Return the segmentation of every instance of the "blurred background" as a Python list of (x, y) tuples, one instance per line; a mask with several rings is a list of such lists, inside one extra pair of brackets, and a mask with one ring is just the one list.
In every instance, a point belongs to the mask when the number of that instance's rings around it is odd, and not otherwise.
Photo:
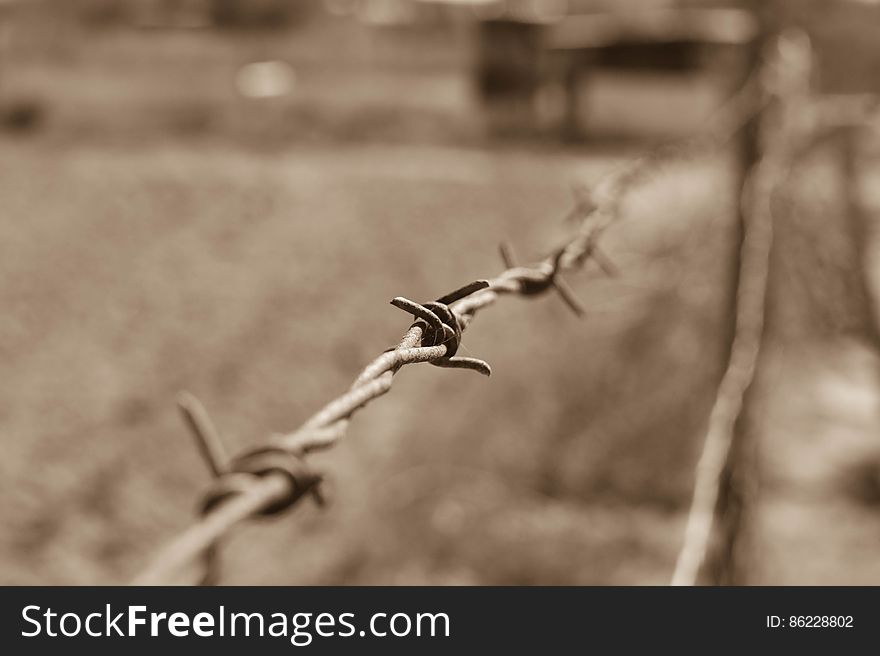
[[(496, 244), (509, 239), (524, 258), (537, 259), (565, 238), (573, 186), (588, 185), (654, 144), (693, 133), (749, 76), (749, 47), (762, 21), (749, 3), (658, 0), (445, 0), (0, 0), (0, 582), (7, 584), (105, 584), (126, 582), (193, 517), (209, 475), (174, 407), (177, 392), (187, 388), (203, 400), (233, 451), (295, 427), (348, 386), (363, 364), (397, 341), (408, 325), (387, 300), (399, 295), (425, 300), (501, 270)], [(232, 584), (666, 584), (679, 549), (705, 426), (729, 347), (738, 233), (738, 154), (733, 147), (663, 163), (633, 189), (603, 244), (621, 272), (611, 279), (590, 268), (567, 277), (589, 312), (577, 321), (556, 298), (506, 299), (479, 317), (464, 338), (464, 352), (490, 361), (492, 379), (420, 365), (403, 369), (391, 394), (358, 414), (342, 444), (312, 459), (326, 474), (331, 505), (323, 511), (307, 503), (277, 521), (249, 523), (224, 544), (220, 582)], [(749, 513), (749, 565), (743, 582), (769, 584), (880, 584), (880, 434), (875, 220), (880, 213), (880, 146), (875, 129), (826, 138), (802, 156), (778, 205), (767, 338), (749, 418), (755, 427), (757, 493)], [(880, 93), (880, 3), (863, 0), (789, 0), (771, 4), (774, 24), (802, 26), (814, 41), (816, 94)]]

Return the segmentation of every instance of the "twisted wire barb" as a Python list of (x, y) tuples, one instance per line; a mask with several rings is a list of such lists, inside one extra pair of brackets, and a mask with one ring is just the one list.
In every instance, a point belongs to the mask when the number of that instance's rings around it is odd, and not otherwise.
[[(456, 366), (455, 359), (447, 359), (448, 344), (421, 346), (427, 332), (445, 324), (405, 299), (395, 299), (395, 304), (423, 319), (412, 324), (397, 346), (378, 356), (361, 371), (348, 391), (326, 405), (293, 433), (272, 436), (267, 442), (271, 447), (299, 456), (332, 447), (345, 434), (353, 413), (390, 390), (394, 376), (404, 365), (427, 362), (441, 363), (446, 359), (446, 366)], [(156, 584), (169, 580), (190, 561), (194, 560), (237, 523), (275, 504), (282, 504), (290, 497), (294, 483), (280, 472), (256, 478), (232, 498), (219, 504), (185, 531), (159, 554), (152, 564), (134, 580), (134, 585)], [(522, 293), (523, 288), (540, 281), (546, 281), (548, 290), (557, 274), (559, 254), (532, 266), (508, 269), (485, 283), (484, 289), (452, 303), (450, 307), (462, 331), (466, 329), (477, 313), (495, 302), (500, 295)], [(577, 235), (565, 250), (574, 258), (589, 241), (585, 235)], [(474, 358), (461, 358), (457, 364), (474, 367)], [(605, 230), (611, 221), (604, 221), (594, 229)], [(220, 472), (220, 480), (227, 474)]]
[(777, 101), (778, 124), (770, 125), (765, 120), (759, 129), (763, 154), (747, 176), (740, 201), (744, 206), (744, 235), (740, 253), (739, 279), (737, 283), (734, 337), (727, 367), (720, 383), (710, 414), (702, 452), (696, 468), (696, 480), (682, 547), (679, 553), (671, 582), (675, 586), (692, 586), (697, 584), (710, 547), (716, 510), (724, 481), (724, 474), (737, 432), (736, 425), (743, 409), (745, 396), (754, 379), (764, 333), (765, 309), (773, 237), (771, 200), (791, 166), (793, 145), (803, 128), (797, 119), (797, 113), (803, 106), (809, 87), (811, 52), (808, 38), (800, 31), (784, 32), (777, 41), (767, 69), (771, 79), (765, 80), (767, 95)]
[[(492, 305), (503, 295), (533, 296), (555, 289), (570, 308), (578, 314), (585, 312), (560, 277), (561, 272), (582, 268), (590, 259), (611, 276), (617, 271), (611, 259), (599, 249), (599, 239), (619, 217), (624, 196), (658, 163), (692, 152), (698, 148), (726, 143), (756, 110), (749, 83), (714, 118), (705, 134), (677, 142), (674, 147), (664, 146), (607, 175), (583, 198), (567, 218), (578, 223), (572, 237), (547, 257), (532, 265), (514, 265), (511, 249), (506, 248), (504, 257), (508, 268), (489, 280), (475, 282), (430, 303), (418, 304), (398, 296), (391, 303), (417, 318), (396, 346), (379, 355), (362, 370), (348, 390), (322, 408), (293, 433), (271, 436), (257, 449), (232, 460), (223, 470), (211, 465), (217, 475), (204, 505), (202, 516), (169, 543), (131, 583), (138, 585), (154, 585), (174, 581), (187, 565), (199, 561), (236, 524), (248, 518), (285, 511), (307, 493), (317, 494), (320, 477), (310, 470), (303, 459), (307, 454), (332, 447), (344, 436), (354, 413), (390, 390), (395, 374), (407, 364), (424, 363), (472, 369), (488, 375), (488, 364), (474, 358), (452, 357), (461, 335), (480, 311)], [(209, 421), (188, 417), (188, 424), (213, 436)], [(447, 322), (435, 311), (446, 307), (453, 319)], [(254, 455), (263, 459), (254, 465)]]

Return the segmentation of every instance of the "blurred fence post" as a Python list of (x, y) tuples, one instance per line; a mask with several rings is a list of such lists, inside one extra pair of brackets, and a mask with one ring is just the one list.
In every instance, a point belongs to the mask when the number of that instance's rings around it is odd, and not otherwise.
[[(745, 393), (742, 410), (736, 421), (730, 452), (723, 472), (716, 511), (718, 521), (716, 541), (708, 554), (703, 575), (707, 583), (733, 585), (746, 583), (750, 554), (749, 524), (750, 502), (755, 493), (755, 429), (752, 410), (754, 405), (755, 386), (751, 384)], [(742, 197), (748, 177), (761, 158), (760, 143), (761, 123), (766, 120), (764, 110), (758, 110), (744, 124), (737, 137), (737, 167), (735, 185), (738, 212), (728, 295), (730, 306), (730, 319), (726, 329), (727, 360), (730, 356), (736, 327), (738, 291), (742, 261), (741, 249), (745, 234), (748, 208)], [(745, 2), (755, 16), (758, 28), (753, 40), (746, 46), (741, 84), (749, 84), (759, 79), (771, 28), (767, 8), (756, 2)], [(752, 84), (752, 93), (761, 94), (761, 84)]]
[[(767, 135), (768, 108), (758, 95), (765, 93), (767, 57), (771, 36), (779, 32), (775, 3), (764, 3), (759, 0), (744, 0), (741, 5), (754, 15), (756, 26), (754, 37), (745, 47), (740, 85), (757, 96), (752, 100), (758, 109), (742, 126), (737, 139), (736, 197), (738, 218), (733, 239), (728, 295), (730, 320), (726, 332), (727, 364), (710, 417), (706, 441), (697, 469), (694, 497), (685, 538), (673, 578), (673, 585), (712, 584), (742, 585), (746, 582), (751, 563), (751, 513), (757, 492), (756, 417), (761, 361), (759, 346), (765, 334), (766, 289), (772, 234), (769, 198), (781, 154), (763, 152)], [(719, 422), (730, 413), (731, 425), (725, 430)], [(748, 236), (753, 231), (768, 232), (762, 236)], [(756, 204), (758, 197), (769, 206), (762, 208)], [(716, 467), (717, 481), (711, 483)], [(752, 213), (767, 214), (760, 219)], [(753, 350), (754, 361), (746, 354)], [(717, 484), (714, 495), (710, 489)]]

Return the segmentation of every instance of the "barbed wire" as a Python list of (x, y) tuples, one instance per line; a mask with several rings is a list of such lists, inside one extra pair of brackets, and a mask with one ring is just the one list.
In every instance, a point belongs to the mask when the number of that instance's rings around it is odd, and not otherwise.
[(703, 449), (696, 468), (696, 479), (682, 546), (678, 556), (671, 583), (675, 586), (696, 586), (710, 547), (715, 519), (731, 451), (737, 436), (737, 423), (743, 411), (745, 396), (754, 380), (763, 339), (766, 301), (773, 236), (771, 199), (787, 175), (796, 146), (813, 122), (803, 111), (808, 99), (812, 55), (808, 37), (801, 31), (784, 32), (773, 44), (763, 75), (764, 94), (775, 102), (775, 121), (765, 117), (759, 126), (760, 158), (747, 175), (741, 197), (744, 233), (741, 247), (736, 295), (734, 336), (728, 362), (711, 409)]
[(462, 335), (479, 312), (495, 303), (502, 295), (535, 296), (554, 290), (575, 314), (584, 315), (584, 309), (560, 275), (592, 261), (608, 275), (616, 275), (617, 267), (599, 245), (600, 238), (621, 216), (621, 206), (628, 192), (661, 163), (726, 143), (761, 106), (752, 78), (709, 120), (709, 128), (698, 135), (660, 146), (610, 173), (589, 189), (577, 188), (574, 208), (566, 218), (576, 226), (573, 235), (544, 259), (534, 264), (518, 265), (510, 245), (501, 245), (501, 256), (507, 268), (493, 278), (473, 282), (433, 301), (417, 303), (400, 296), (390, 302), (415, 318), (397, 346), (386, 350), (361, 371), (350, 388), (307, 420), (300, 428), (288, 434), (271, 436), (261, 444), (230, 459), (226, 454), (219, 436), (202, 404), (191, 394), (182, 394), (177, 402), (215, 478), (201, 501), (201, 517), (170, 542), (132, 582), (140, 586), (174, 581), (187, 565), (203, 560), (203, 584), (215, 579), (216, 544), (238, 523), (250, 517), (278, 515), (309, 495), (321, 504), (321, 476), (304, 460), (308, 454), (332, 447), (344, 436), (354, 413), (390, 390), (395, 376), (406, 364), (427, 363), (442, 367), (469, 369), (488, 376), (492, 373), (489, 364), (477, 358), (457, 356)]

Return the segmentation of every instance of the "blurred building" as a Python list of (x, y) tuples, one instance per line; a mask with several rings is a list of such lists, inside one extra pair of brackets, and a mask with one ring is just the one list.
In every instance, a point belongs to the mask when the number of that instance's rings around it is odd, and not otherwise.
[(536, 124), (550, 124), (568, 138), (575, 138), (583, 132), (583, 87), (593, 70), (606, 69), (691, 73), (705, 67), (724, 61), (733, 87), (744, 75), (735, 69), (737, 55), (756, 33), (756, 21), (744, 3), (673, 0), (526, 0), (453, 0), (443, 3), (467, 12), (476, 23), (476, 57), (474, 75), (476, 87), (499, 130), (533, 131)]

